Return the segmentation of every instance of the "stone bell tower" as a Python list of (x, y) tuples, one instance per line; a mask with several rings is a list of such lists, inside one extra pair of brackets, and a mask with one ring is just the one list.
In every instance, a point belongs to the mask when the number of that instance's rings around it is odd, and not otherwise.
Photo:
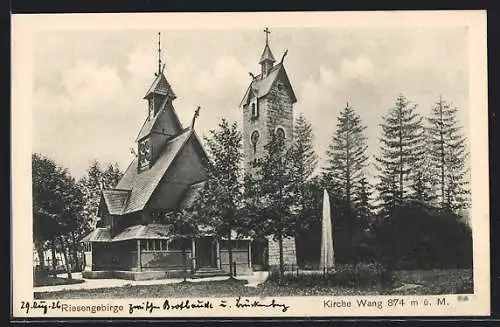
[[(293, 138), (293, 105), (297, 100), (283, 64), (287, 51), (282, 56), (281, 61), (277, 64), (269, 45), (269, 38), (270, 30), (265, 28), (266, 39), (265, 46), (259, 61), (261, 68), (259, 75), (250, 74), (252, 80), (240, 104), (243, 112), (243, 136), (244, 168), (247, 173), (252, 169), (251, 162), (264, 155), (264, 146), (271, 141), (273, 134), (277, 137), (284, 138), (286, 146), (291, 146)], [(296, 257), (295, 238), (287, 238), (282, 241), (285, 265), (296, 265)], [(279, 265), (279, 245), (269, 237), (267, 241), (267, 265), (272, 266)]]

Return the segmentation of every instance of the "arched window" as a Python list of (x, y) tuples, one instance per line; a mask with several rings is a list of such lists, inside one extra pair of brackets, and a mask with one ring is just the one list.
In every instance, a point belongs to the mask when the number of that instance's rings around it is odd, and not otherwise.
[(251, 137), (251, 142), (253, 146), (254, 152), (255, 154), (256, 150), (257, 143), (258, 141), (260, 136), (258, 131), (256, 130), (252, 132)]
[(284, 129), (281, 127), (277, 127), (275, 131), (275, 135), (276, 139), (280, 140), (284, 140), (286, 137)]

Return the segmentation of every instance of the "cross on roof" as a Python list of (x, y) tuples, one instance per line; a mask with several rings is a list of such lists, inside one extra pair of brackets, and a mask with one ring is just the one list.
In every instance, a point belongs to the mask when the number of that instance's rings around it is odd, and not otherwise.
[(268, 37), (271, 32), (270, 31), (267, 26), (264, 30), (264, 32), (266, 35), (266, 44), (268, 44)]

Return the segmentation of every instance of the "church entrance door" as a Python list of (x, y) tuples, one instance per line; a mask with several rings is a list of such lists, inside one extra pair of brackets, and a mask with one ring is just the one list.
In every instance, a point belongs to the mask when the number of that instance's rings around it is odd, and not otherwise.
[(251, 243), (252, 266), (255, 271), (260, 271), (268, 269), (268, 241), (264, 238), (257, 238)]
[(196, 242), (196, 256), (198, 268), (212, 268), (216, 267), (216, 245), (214, 237), (201, 237)]

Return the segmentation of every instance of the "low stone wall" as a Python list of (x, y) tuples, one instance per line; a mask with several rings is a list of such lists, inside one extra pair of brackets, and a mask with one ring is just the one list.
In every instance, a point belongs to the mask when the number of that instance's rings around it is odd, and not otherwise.
[[(297, 265), (295, 238), (292, 237), (288, 238), (283, 238), (283, 257), (285, 265)], [(279, 249), (279, 242), (274, 241), (272, 237), (268, 237), (268, 262), (269, 266), (279, 266), (279, 260), (280, 256)]]
[(84, 271), (82, 272), (82, 276), (83, 278), (92, 279), (108, 279), (115, 278), (113, 275), (113, 271)]
[(83, 271), (82, 277), (88, 279), (113, 279), (111, 278), (130, 280), (138, 281), (145, 280), (167, 279), (170, 278), (184, 278), (184, 270), (171, 270), (169, 271), (145, 271), (141, 272), (135, 271)]
[[(233, 249), (232, 252), (233, 260), (236, 264), (236, 271), (237, 275), (246, 275), (252, 272), (250, 265), (249, 258), (249, 254), (248, 250), (239, 250)], [(220, 253), (221, 265), (221, 270), (229, 273), (230, 270), (229, 257), (228, 251), (225, 249), (221, 249)]]

